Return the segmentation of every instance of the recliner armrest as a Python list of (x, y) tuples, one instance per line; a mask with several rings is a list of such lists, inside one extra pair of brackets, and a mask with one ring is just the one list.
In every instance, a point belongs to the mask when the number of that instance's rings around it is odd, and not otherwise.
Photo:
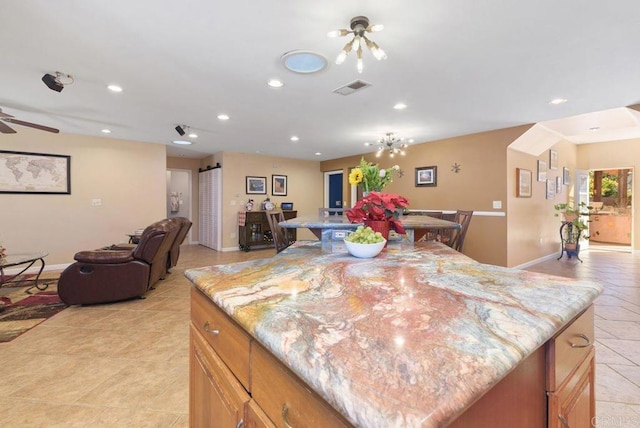
[(133, 250), (95, 250), (93, 251), (82, 251), (75, 254), (74, 259), (79, 262), (84, 263), (104, 264), (125, 263), (134, 260), (133, 254)]

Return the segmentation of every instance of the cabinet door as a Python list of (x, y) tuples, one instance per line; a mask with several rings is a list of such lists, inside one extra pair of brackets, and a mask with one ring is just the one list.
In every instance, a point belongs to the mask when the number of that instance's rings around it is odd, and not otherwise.
[(250, 399), (248, 394), (217, 355), (209, 346), (195, 328), (191, 325), (190, 360), (190, 427), (235, 427), (242, 422), (246, 404)]
[(549, 394), (549, 427), (566, 428), (579, 428), (592, 426), (592, 421), (595, 416), (595, 399), (594, 395), (595, 375), (595, 368), (594, 351), (592, 349), (587, 358), (581, 363), (579, 367), (556, 392)]
[(246, 413), (245, 422), (242, 428), (276, 428), (272, 421), (268, 418), (262, 409), (258, 406), (254, 400), (251, 400), (248, 404), (246, 408)]

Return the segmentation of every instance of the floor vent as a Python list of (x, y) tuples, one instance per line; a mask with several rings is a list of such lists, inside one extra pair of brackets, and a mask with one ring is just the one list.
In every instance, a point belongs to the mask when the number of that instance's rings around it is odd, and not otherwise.
[(360, 80), (356, 80), (346, 85), (336, 89), (332, 92), (344, 95), (349, 95), (357, 91), (371, 86), (371, 84), (367, 82)]

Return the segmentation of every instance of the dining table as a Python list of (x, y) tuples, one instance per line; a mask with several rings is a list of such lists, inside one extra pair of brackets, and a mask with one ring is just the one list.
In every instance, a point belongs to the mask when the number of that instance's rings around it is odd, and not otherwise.
[[(333, 242), (343, 240), (349, 232), (354, 230), (359, 226), (365, 224), (362, 222), (351, 223), (347, 217), (343, 215), (331, 215), (327, 216), (311, 215), (303, 215), (278, 223), (282, 228), (308, 228), (322, 243), (322, 247), (331, 247)], [(395, 235), (389, 239), (399, 239), (414, 242), (418, 241), (431, 231), (451, 229), (460, 231), (461, 225), (456, 222), (440, 219), (424, 215), (410, 215), (408, 216), (401, 216), (399, 220), (405, 228), (406, 235)]]

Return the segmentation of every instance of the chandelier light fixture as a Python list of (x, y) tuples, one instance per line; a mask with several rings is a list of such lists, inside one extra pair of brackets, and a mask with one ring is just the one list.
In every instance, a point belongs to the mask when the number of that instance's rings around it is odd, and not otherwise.
[(388, 151), (389, 157), (393, 158), (396, 154), (405, 155), (406, 153), (405, 149), (408, 147), (408, 144), (404, 143), (402, 138), (396, 136), (391, 132), (387, 132), (385, 136), (378, 140), (379, 147), (375, 157), (380, 157), (384, 151)]
[(381, 24), (374, 25), (370, 24), (369, 19), (363, 16), (357, 16), (351, 19), (350, 24), (351, 30), (343, 29), (332, 31), (328, 33), (328, 37), (343, 37), (353, 33), (353, 38), (344, 47), (336, 60), (336, 64), (342, 64), (345, 60), (347, 56), (352, 50), (356, 52), (357, 60), (357, 69), (359, 73), (363, 73), (363, 63), (362, 52), (365, 45), (372, 53), (377, 60), (387, 59), (387, 55), (376, 43), (368, 38), (365, 33), (370, 33), (380, 31), (384, 28)]

